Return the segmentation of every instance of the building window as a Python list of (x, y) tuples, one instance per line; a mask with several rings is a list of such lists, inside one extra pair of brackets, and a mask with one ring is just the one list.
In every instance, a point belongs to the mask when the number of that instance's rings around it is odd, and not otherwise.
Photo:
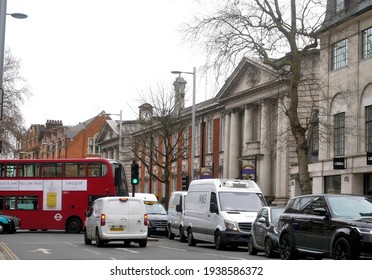
[(221, 124), (220, 133), (220, 151), (224, 151), (225, 135), (225, 116), (224, 116), (221, 118), (221, 122), (220, 126)]
[(332, 69), (335, 70), (345, 66), (347, 66), (347, 50), (348, 52), (347, 43), (347, 39), (344, 39), (332, 45)]
[(341, 192), (341, 175), (338, 175), (334, 176), (326, 176), (324, 182), (325, 182), (324, 189), (324, 193), (336, 194), (340, 194)]
[(195, 124), (195, 140), (194, 155), (198, 156), (199, 155), (200, 143), (200, 128), (199, 124)]
[(336, 12), (338, 13), (343, 11), (345, 7), (344, 8), (344, 4), (345, 0), (335, 0), (336, 2)]
[(368, 151), (372, 151), (372, 106), (367, 106), (365, 109), (366, 131), (366, 150)]
[(184, 159), (188, 158), (188, 153), (189, 135), (188, 130), (186, 130), (183, 132), (183, 136), (182, 151), (182, 155)]
[(97, 139), (93, 138), (89, 138), (88, 141), (88, 154), (99, 154), (100, 152), (100, 146), (96, 144), (95, 140)]
[(336, 156), (340, 156), (344, 155), (345, 151), (345, 113), (341, 113), (334, 115), (334, 155)]
[(372, 28), (370, 28), (363, 31), (362, 32), (362, 58), (364, 59), (372, 56)]
[(208, 121), (207, 124), (207, 153), (212, 153), (213, 134), (212, 127), (212, 121)]

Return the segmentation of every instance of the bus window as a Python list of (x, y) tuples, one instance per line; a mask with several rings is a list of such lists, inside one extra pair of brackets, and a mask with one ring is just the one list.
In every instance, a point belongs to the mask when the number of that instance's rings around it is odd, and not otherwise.
[(4, 197), (0, 196), (0, 210), (4, 210)]
[(85, 177), (86, 175), (86, 164), (84, 163), (66, 163), (65, 166), (65, 177)]
[(5, 199), (5, 209), (10, 210), (14, 210), (15, 208), (15, 196), (6, 196)]
[(4, 164), (0, 164), (0, 177), (4, 177), (5, 175), (5, 165)]
[(61, 177), (62, 175), (62, 163), (43, 163), (42, 166), (42, 177)]
[(39, 164), (36, 163), (32, 164), (22, 164), (22, 163), (18, 165), (18, 176), (21, 177), (39, 177)]
[(38, 208), (38, 196), (18, 196), (17, 199), (17, 209), (22, 210), (37, 210)]
[(88, 163), (88, 177), (102, 177), (106, 175), (108, 170), (108, 168), (105, 164), (101, 163)]
[(17, 165), (15, 164), (8, 164), (6, 168), (6, 176), (9, 177), (16, 177), (16, 173)]

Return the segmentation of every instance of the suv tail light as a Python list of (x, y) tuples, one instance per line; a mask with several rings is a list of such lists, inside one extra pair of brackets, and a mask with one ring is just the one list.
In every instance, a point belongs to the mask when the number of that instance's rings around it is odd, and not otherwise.
[(100, 222), (101, 226), (104, 226), (106, 223), (106, 219), (105, 214), (101, 214), (101, 221)]
[(148, 215), (146, 214), (144, 214), (144, 225), (147, 226), (148, 224)]

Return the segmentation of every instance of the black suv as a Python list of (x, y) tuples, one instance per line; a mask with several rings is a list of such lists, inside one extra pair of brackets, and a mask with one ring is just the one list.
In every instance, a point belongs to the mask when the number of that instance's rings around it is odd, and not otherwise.
[(300, 257), (300, 255), (309, 255), (318, 259), (325, 257), (336, 259), (356, 259), (363, 256), (368, 257), (372, 257), (372, 197), (357, 195), (316, 194), (318, 195), (307, 195), (295, 197), (289, 201), (283, 213), (280, 217), (278, 223), (280, 255), (282, 259), (295, 259)]

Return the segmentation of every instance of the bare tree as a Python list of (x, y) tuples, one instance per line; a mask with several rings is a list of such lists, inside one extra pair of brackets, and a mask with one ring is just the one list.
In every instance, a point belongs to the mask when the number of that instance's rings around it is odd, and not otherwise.
[(322, 26), (325, 1), (315, 0), (296, 1), (268, 0), (224, 0), (219, 6), (214, 15), (196, 16), (194, 22), (187, 23), (181, 28), (189, 41), (202, 43), (210, 57), (211, 64), (209, 66), (214, 68), (219, 73), (225, 73), (245, 56), (252, 57), (259, 57), (263, 63), (282, 73), (280, 79), (287, 79), (286, 104), (283, 109), (289, 121), (290, 130), (295, 142), (298, 162), (300, 187), (303, 194), (311, 193), (311, 184), (308, 166), (308, 142), (307, 135), (308, 123), (304, 123), (299, 112), (299, 89), (301, 81), (302, 67), (302, 58), (318, 47), (318, 40), (316, 31)]
[(149, 182), (154, 180), (164, 184), (166, 196), (165, 203), (167, 208), (170, 189), (169, 185), (171, 176), (176, 176), (176, 174), (181, 174), (180, 170), (182, 165), (182, 160), (189, 149), (185, 148), (189, 141), (188, 132), (190, 121), (187, 116), (191, 114), (184, 114), (185, 110), (175, 98), (172, 90), (166, 91), (163, 86), (158, 86), (156, 90), (150, 88), (146, 95), (142, 94), (142, 101), (151, 108), (151, 112), (148, 117), (140, 120), (141, 128), (136, 132), (132, 134), (134, 143), (133, 150), (130, 152), (134, 154), (135, 159), (145, 167)]
[(25, 129), (23, 125), (24, 120), (22, 115), (21, 108), (25, 101), (31, 94), (27, 85), (20, 73), (21, 65), (19, 59), (13, 57), (9, 49), (7, 49), (5, 53), (4, 62), (3, 87), (4, 88), (3, 103), (3, 113), (2, 120), (0, 120), (0, 140), (2, 143), (2, 149), (1, 153), (2, 157), (13, 157), (16, 147), (16, 141)]

